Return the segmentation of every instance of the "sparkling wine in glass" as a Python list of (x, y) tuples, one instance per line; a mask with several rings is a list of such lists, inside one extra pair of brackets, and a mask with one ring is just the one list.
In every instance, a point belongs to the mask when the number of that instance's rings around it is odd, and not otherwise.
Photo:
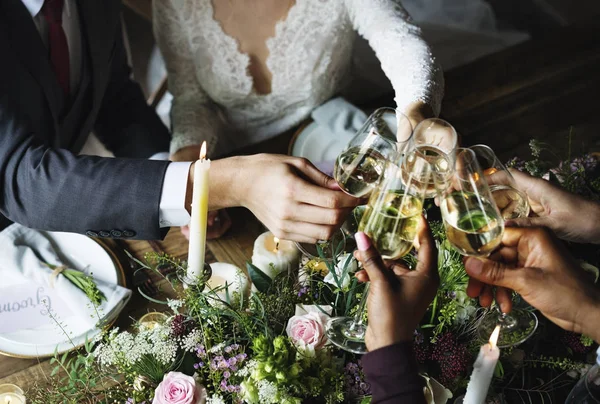
[(386, 161), (395, 159), (398, 153), (402, 151), (409, 140), (412, 132), (412, 127), (407, 117), (391, 108), (380, 108), (373, 113), (349, 143), (344, 151), (337, 158), (334, 168), (334, 177), (342, 190), (348, 194), (359, 198), (368, 197), (374, 189), (383, 173)]
[(530, 207), (526, 193), (518, 189), (515, 181), (511, 173), (497, 157), (492, 149), (486, 145), (480, 144), (469, 147), (475, 154), (488, 183), (492, 195), (502, 215), (505, 220), (527, 217), (530, 211)]
[(487, 256), (500, 245), (504, 229), (503, 221), (494, 205), (493, 199), (480, 198), (476, 193), (467, 191), (455, 191), (450, 193), (442, 200), (440, 205), (448, 239), (454, 248), (464, 255), (471, 256)]
[[(456, 131), (452, 125), (446, 121), (436, 118), (430, 118), (422, 121), (416, 126), (407, 149), (416, 151), (421, 159), (428, 161), (432, 165), (434, 165), (438, 177), (438, 181), (449, 177), (452, 171), (452, 162), (455, 156), (458, 143), (458, 136)], [(426, 188), (426, 198), (432, 198), (436, 196), (436, 186), (432, 176)]]
[[(402, 160), (408, 158), (409, 154), (396, 162), (388, 161), (380, 183), (377, 189), (371, 196), (368, 204), (359, 225), (359, 230), (365, 232), (370, 238), (384, 259), (398, 259), (409, 253), (416, 237), (419, 218), (423, 212), (423, 205), (425, 190), (423, 186), (424, 180), (429, 180), (430, 167), (428, 163), (411, 165), (414, 170), (403, 176)], [(365, 306), (368, 296), (369, 284), (367, 284), (359, 307), (355, 317), (338, 317), (330, 320), (327, 327), (327, 334), (330, 341), (342, 349), (358, 354), (367, 352), (364, 340), (367, 328), (365, 321)]]
[[(434, 173), (436, 184), (440, 184), (439, 192), (441, 212), (448, 240), (455, 249), (465, 256), (487, 257), (501, 244), (504, 228), (504, 220), (488, 186), (486, 178), (479, 165), (477, 157), (473, 150), (458, 148), (453, 173), (448, 184), (437, 180), (438, 176)], [(521, 310), (506, 314), (495, 308), (490, 310), (482, 320), (477, 329), (480, 337), (484, 340), (488, 339), (496, 325), (500, 324), (501, 328), (498, 346), (503, 347), (514, 346), (521, 343), (533, 335), (537, 326), (537, 318), (531, 311)]]

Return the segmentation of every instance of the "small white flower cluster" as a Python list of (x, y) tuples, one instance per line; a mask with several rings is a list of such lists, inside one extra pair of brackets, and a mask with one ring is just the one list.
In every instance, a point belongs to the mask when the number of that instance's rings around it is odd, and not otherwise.
[(178, 350), (180, 346), (178, 342), (170, 337), (170, 330), (166, 327), (157, 327), (151, 330), (142, 330), (138, 334), (134, 335), (128, 332), (123, 332), (119, 333), (117, 329), (112, 330), (108, 336), (107, 341), (98, 345), (95, 350), (94, 355), (102, 366), (121, 365), (130, 365), (136, 363), (145, 355), (151, 355), (163, 364), (167, 365), (173, 362), (176, 358)]
[(202, 334), (200, 329), (195, 329), (183, 338), (182, 338), (181, 342), (181, 346), (185, 351), (190, 352), (194, 352), (199, 344), (202, 342)]
[(226, 404), (225, 400), (220, 396), (218, 395), (213, 395), (215, 396), (208, 397), (206, 401), (206, 404)]
[(219, 343), (211, 348), (209, 352), (213, 353), (217, 353), (221, 352), (226, 345), (225, 343)]
[(260, 403), (271, 404), (280, 404), (280, 393), (277, 387), (273, 382), (265, 380), (261, 380), (257, 382), (258, 392)]
[(246, 365), (237, 371), (236, 375), (242, 377), (249, 377), (256, 368), (257, 366), (257, 361), (253, 359), (247, 362)]
[(183, 307), (184, 303), (183, 300), (175, 299), (168, 299), (167, 297), (167, 306), (176, 314), (180, 313), (179, 312), (178, 309), (182, 307)]

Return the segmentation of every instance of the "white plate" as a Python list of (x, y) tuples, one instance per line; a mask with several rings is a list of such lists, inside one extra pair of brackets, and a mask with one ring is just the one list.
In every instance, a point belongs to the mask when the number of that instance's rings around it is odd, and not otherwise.
[[(9, 356), (27, 358), (33, 358), (51, 356), (57, 351), (61, 353), (71, 350), (84, 344), (86, 340), (92, 339), (102, 331), (98, 328), (90, 329), (81, 323), (76, 316), (60, 319), (68, 335), (54, 322), (31, 329), (27, 329), (0, 335), (0, 353)], [(123, 270), (115, 256), (109, 249), (98, 242), (83, 235), (73, 233), (55, 232), (43, 232), (52, 241), (62, 261), (69, 267), (88, 273), (92, 273), (96, 279), (125, 286), (125, 279)], [(110, 323), (117, 317), (122, 308), (122, 306), (111, 319), (104, 319), (105, 323)]]
[(296, 137), (291, 148), (291, 155), (293, 156), (306, 158), (314, 164), (325, 162), (329, 162), (333, 163), (346, 146), (350, 141), (354, 135), (352, 134), (344, 135), (336, 134), (324, 127), (319, 125), (315, 122), (310, 122)]

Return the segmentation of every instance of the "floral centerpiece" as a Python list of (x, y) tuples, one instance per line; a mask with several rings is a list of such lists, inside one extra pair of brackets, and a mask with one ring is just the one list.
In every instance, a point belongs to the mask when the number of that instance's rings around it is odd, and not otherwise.
[[(31, 403), (219, 404), (224, 403), (370, 403), (370, 387), (363, 374), (360, 357), (338, 349), (327, 341), (325, 327), (329, 316), (352, 316), (358, 311), (364, 287), (354, 276), (359, 266), (350, 253), (335, 245), (318, 245), (321, 258), (327, 248), (335, 260), (308, 259), (297, 272), (283, 273), (272, 279), (249, 263), (246, 269), (257, 291), (248, 296), (218, 289), (205, 291), (202, 284), (183, 289), (174, 275), (165, 277), (179, 295), (177, 299), (161, 301), (170, 312), (166, 320), (147, 324), (140, 323), (130, 331), (115, 329), (106, 332), (74, 356), (63, 355), (53, 358), (55, 368), (46, 386), (38, 386), (28, 393)], [(440, 288), (420, 326), (414, 333), (414, 350), (427, 386), (424, 393), (430, 403), (446, 403), (449, 398), (464, 391), (479, 344), (474, 331), (485, 310), (466, 295), (467, 278), (460, 255), (449, 246), (441, 223), (430, 220), (439, 251)], [(586, 369), (595, 347), (591, 339), (562, 330), (540, 317), (540, 325), (534, 337), (521, 346), (503, 350), (489, 396), (490, 402), (558, 402)], [(512, 161), (533, 173), (557, 181), (572, 191), (581, 191), (591, 198), (598, 198), (600, 191), (596, 158), (588, 156), (563, 162), (554, 169), (542, 160), (540, 143), (532, 142), (534, 160), (527, 162)], [(140, 265), (160, 275), (158, 268), (169, 265), (184, 273), (186, 263), (163, 254), (150, 253)], [(415, 255), (405, 258), (410, 266), (415, 264)], [(592, 271), (599, 263), (591, 262)]]

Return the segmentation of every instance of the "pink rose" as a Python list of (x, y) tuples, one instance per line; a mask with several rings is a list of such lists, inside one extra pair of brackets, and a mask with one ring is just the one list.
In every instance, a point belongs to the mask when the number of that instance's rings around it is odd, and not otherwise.
[(328, 317), (322, 313), (310, 312), (303, 315), (295, 315), (289, 319), (286, 330), (288, 336), (298, 345), (305, 345), (314, 348), (315, 350), (323, 347), (327, 341), (325, 334), (325, 327)]
[(201, 385), (197, 384), (194, 378), (179, 372), (170, 372), (164, 376), (163, 380), (158, 386), (155, 391), (155, 395), (152, 404), (204, 404), (206, 397), (205, 389)]

